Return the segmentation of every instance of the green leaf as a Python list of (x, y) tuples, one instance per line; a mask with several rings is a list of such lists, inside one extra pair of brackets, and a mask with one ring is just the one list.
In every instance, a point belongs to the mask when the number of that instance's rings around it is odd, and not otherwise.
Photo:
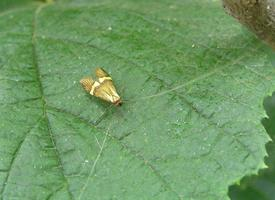
[[(260, 122), (264, 114), (262, 99), (273, 90), (275, 72), (272, 61), (273, 52), (225, 14), (220, 4), (215, 1), (188, 0), (136, 1), (127, 0), (111, 1), (80, 1), (61, 1), (51, 4), (27, 4), (22, 8), (6, 11), (0, 15), (0, 195), (1, 199), (100, 199), (228, 199), (227, 194), (228, 186), (240, 180), (243, 176), (255, 173), (265, 166), (263, 160), (266, 155), (265, 144), (269, 138)], [(116, 107), (86, 94), (79, 84), (80, 79), (91, 74), (97, 66), (101, 66), (111, 75), (124, 102), (123, 107)]]
[[(246, 177), (242, 180), (240, 186), (233, 185), (230, 189), (230, 196), (232, 200), (236, 199), (237, 200), (244, 200), (248, 199), (253, 200), (275, 200), (275, 160), (274, 156), (275, 152), (275, 146), (274, 142), (269, 142), (266, 146), (269, 157), (265, 160), (268, 168), (267, 170), (261, 170), (258, 176)], [(274, 141), (275, 137), (275, 93), (272, 94), (274, 95), (266, 97), (263, 104), (266, 111), (267, 117), (261, 121), (272, 140)]]
[(34, 1), (32, 0), (1, 0), (0, 3), (0, 11), (5, 10), (9, 8), (11, 8), (15, 7), (22, 6), (27, 3), (30, 2)]

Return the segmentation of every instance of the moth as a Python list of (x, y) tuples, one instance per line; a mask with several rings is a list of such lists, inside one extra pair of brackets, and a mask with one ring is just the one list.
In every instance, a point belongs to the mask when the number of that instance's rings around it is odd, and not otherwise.
[(96, 68), (95, 72), (98, 79), (97, 81), (94, 80), (90, 77), (84, 77), (84, 78), (80, 80), (80, 82), (85, 90), (93, 96), (95, 96), (104, 100), (112, 103), (117, 106), (123, 105), (120, 97), (117, 92), (112, 80), (112, 79), (108, 73), (101, 68)]

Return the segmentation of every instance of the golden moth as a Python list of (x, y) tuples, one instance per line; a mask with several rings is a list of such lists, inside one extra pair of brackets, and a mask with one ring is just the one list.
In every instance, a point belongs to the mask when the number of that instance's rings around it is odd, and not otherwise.
[(96, 72), (96, 77), (99, 79), (96, 81), (94, 80), (90, 77), (84, 77), (84, 78), (80, 80), (80, 82), (85, 90), (91, 94), (93, 96), (95, 96), (104, 100), (112, 103), (117, 106), (120, 106), (122, 103), (120, 96), (118, 95), (115, 87), (113, 83), (112, 79), (108, 73), (106, 72), (101, 68), (97, 68), (95, 72)]

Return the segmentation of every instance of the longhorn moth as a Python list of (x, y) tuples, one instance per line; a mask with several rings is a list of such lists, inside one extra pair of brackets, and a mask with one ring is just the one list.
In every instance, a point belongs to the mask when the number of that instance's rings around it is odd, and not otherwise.
[(108, 73), (106, 72), (101, 68), (96, 68), (96, 70), (95, 72), (98, 79), (97, 81), (94, 80), (90, 77), (84, 77), (84, 78), (80, 80), (80, 82), (85, 90), (93, 96), (95, 96), (104, 100), (112, 103), (117, 106), (123, 105), (120, 97), (117, 93), (116, 89), (113, 83), (112, 79)]

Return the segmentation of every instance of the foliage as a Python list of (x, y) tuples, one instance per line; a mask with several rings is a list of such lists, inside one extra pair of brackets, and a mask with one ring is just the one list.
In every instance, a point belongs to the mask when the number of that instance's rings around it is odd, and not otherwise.
[[(187, 0), (135, 1), (128, 0), (108, 1), (68, 1), (61, 1), (50, 4), (34, 2), (12, 9), (6, 9), (0, 13), (0, 133), (0, 198), (5, 199), (130, 199), (227, 199), (228, 186), (240, 180), (243, 176), (257, 173), (264, 165), (263, 159), (266, 154), (265, 145), (269, 138), (260, 122), (265, 113), (262, 107), (263, 98), (273, 90), (275, 73), (272, 61), (273, 52), (225, 14), (220, 4), (216, 1)], [(124, 102), (123, 107), (115, 107), (92, 97), (85, 93), (79, 83), (80, 78), (91, 74), (97, 66), (101, 66), (110, 73)]]

